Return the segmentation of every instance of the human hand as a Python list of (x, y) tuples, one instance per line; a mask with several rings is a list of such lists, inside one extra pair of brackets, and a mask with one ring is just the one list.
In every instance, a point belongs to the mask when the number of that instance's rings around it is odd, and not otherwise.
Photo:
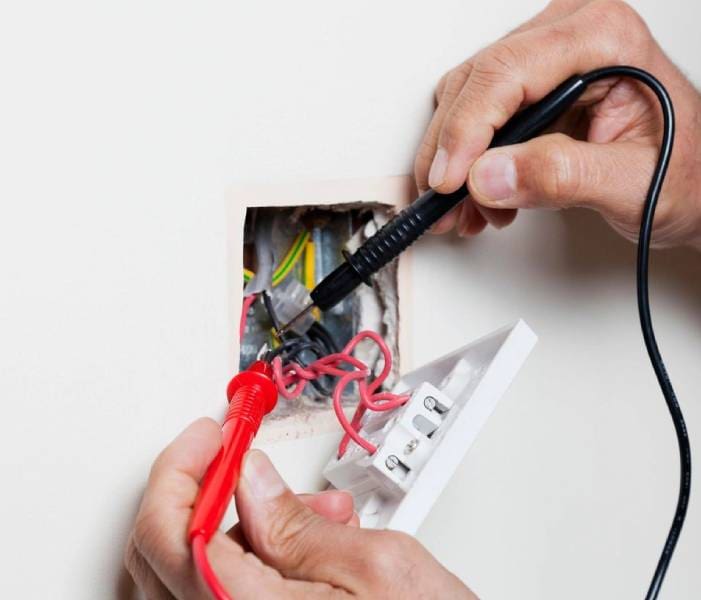
[(447, 73), (439, 82), (436, 92), (437, 108), (420, 147), (415, 164), (416, 183), (421, 191), (431, 187), (444, 194), (456, 190), (467, 180), (472, 196), (433, 228), (439, 234), (456, 226), (461, 236), (481, 232), (488, 222), (499, 228), (509, 224), (516, 217), (516, 209), (540, 207), (557, 209), (578, 206), (596, 209), (613, 228), (629, 240), (637, 240), (643, 203), (660, 146), (662, 118), (655, 95), (634, 80), (614, 78), (591, 85), (573, 109), (555, 124), (551, 133), (521, 144), (486, 151), (494, 133), (518, 110), (539, 100), (569, 76), (610, 65), (633, 65), (653, 73), (667, 88), (675, 105), (678, 127), (671, 163), (656, 213), (653, 242), (656, 246), (701, 245), (701, 95), (664, 54), (640, 16), (622, 0), (554, 0), (536, 17)]
[[(454, 576), (447, 571), (412, 537), (395, 532), (359, 529), (350, 494), (336, 491), (297, 497), (287, 487), (265, 455), (258, 450), (247, 453), (236, 495), (236, 504), (241, 523), (227, 533), (217, 532), (207, 547), (209, 559), (222, 584), (236, 600), (315, 598), (442, 598), (476, 600), (475, 596)], [(204, 599), (210, 596), (195, 569), (187, 539), (187, 530), (200, 479), (221, 445), (220, 427), (211, 419), (201, 419), (191, 425), (163, 451), (153, 465), (146, 491), (125, 554), (125, 565), (148, 599)]]

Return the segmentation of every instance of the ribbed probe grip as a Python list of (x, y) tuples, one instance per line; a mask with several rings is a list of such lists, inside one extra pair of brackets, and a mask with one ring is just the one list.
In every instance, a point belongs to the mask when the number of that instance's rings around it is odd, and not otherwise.
[(220, 525), (223, 516), (238, 482), (242, 460), (258, 430), (264, 415), (273, 409), (277, 400), (277, 388), (272, 379), (272, 366), (262, 361), (256, 361), (245, 371), (239, 373), (232, 379), (227, 388), (227, 395), (229, 406), (222, 425), (221, 448), (209, 466), (202, 482), (195, 504), (187, 538), (192, 540), (197, 536), (202, 536), (207, 542)]
[[(339, 302), (362, 282), (370, 284), (370, 276), (396, 258), (444, 215), (461, 202), (468, 194), (468, 186), (464, 185), (452, 193), (440, 194), (432, 190), (426, 192), (386, 224), (350, 256), (346, 256), (346, 263), (339, 266), (315, 287), (311, 294), (314, 304), (322, 310), (327, 310)], [(586, 87), (586, 83), (581, 76), (573, 76), (542, 99), (514, 116), (495, 134), (490, 147), (502, 146), (526, 141), (541, 133), (578, 99)]]
[(347, 259), (362, 280), (368, 282), (370, 276), (394, 259), (420, 237), (442, 216), (448, 212), (467, 196), (467, 188), (464, 186), (450, 194), (436, 194), (432, 189), (426, 192), (382, 227), (376, 234), (371, 237), (351, 256)]
[[(426, 192), (389, 222), (356, 251), (349, 261), (363, 281), (367, 281), (370, 276), (391, 261), (412, 244), (443, 216), (468, 195), (467, 185), (463, 185), (457, 191), (447, 194), (440, 194), (430, 190)], [(489, 147), (497, 147), (525, 141), (539, 134), (570, 106), (581, 94), (585, 87), (583, 79), (579, 76), (574, 76), (564, 82), (540, 101), (514, 116), (494, 136)]]
[(256, 432), (257, 431), (265, 414), (265, 404), (259, 400), (264, 392), (262, 386), (255, 384), (251, 385), (249, 384), (238, 388), (232, 397), (229, 404), (228, 410), (223, 421), (223, 425), (233, 419), (237, 419), (248, 422)]

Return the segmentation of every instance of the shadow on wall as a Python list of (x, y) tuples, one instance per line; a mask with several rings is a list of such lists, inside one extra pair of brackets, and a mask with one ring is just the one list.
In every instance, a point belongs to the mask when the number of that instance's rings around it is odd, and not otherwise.
[[(633, 286), (635, 282), (634, 268), (637, 252), (637, 246), (621, 237), (595, 212), (583, 208), (559, 213), (566, 231), (566, 238), (564, 262), (568, 267), (568, 277), (576, 277), (585, 283), (589, 279), (595, 279), (598, 286), (608, 278), (616, 279), (629, 274)], [(687, 314), (696, 316), (701, 327), (701, 253), (691, 248), (654, 249), (650, 259), (650, 291), (653, 305), (655, 289), (665, 289), (684, 305)]]

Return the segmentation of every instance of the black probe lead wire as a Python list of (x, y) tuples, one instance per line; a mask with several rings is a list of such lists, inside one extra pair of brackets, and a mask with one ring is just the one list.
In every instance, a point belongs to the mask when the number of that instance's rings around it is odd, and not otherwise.
[(679, 447), (680, 461), (680, 483), (676, 511), (654, 574), (646, 595), (646, 600), (653, 600), (657, 598), (683, 526), (689, 501), (691, 484), (691, 454), (689, 438), (683, 415), (656, 341), (650, 312), (648, 282), (649, 255), (655, 210), (670, 160), (674, 138), (675, 124), (673, 105), (666, 89), (654, 76), (638, 68), (627, 66), (616, 66), (596, 70), (582, 76), (586, 84), (609, 77), (629, 77), (646, 85), (656, 96), (662, 110), (664, 124), (662, 141), (657, 162), (644, 204), (639, 235), (637, 259), (637, 294), (639, 314), (642, 333), (648, 354), (673, 422)]

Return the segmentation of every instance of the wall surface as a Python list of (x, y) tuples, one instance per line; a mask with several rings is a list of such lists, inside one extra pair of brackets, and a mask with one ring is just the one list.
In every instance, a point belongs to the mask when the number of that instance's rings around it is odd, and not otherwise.
[[(122, 547), (149, 465), (158, 450), (188, 422), (203, 413), (221, 417), (228, 374), (225, 191), (233, 183), (385, 176), (410, 173), (414, 151), (430, 114), (432, 88), (442, 72), (530, 15), (543, 4), (533, 0), (405, 2), (138, 1), (24, 1), (0, 7), (0, 203), (0, 393), (0, 468), (4, 480), (1, 596), (9, 598), (128, 598), (129, 583), (120, 573)], [(672, 514), (678, 475), (673, 432), (642, 348), (634, 305), (633, 248), (618, 239), (590, 213), (521, 215), (513, 227), (468, 241), (431, 238), (419, 243), (414, 262), (414, 312), (418, 315), (452, 315), (452, 319), (417, 319), (412, 325), (417, 364), (521, 316), (539, 333), (540, 343), (419, 533), (420, 540), (486, 599), (641, 598)], [(674, 251), (654, 254), (653, 298), (659, 337), (686, 413), (698, 464), (701, 411), (697, 390), (701, 341), (701, 270), (697, 253)], [(701, 83), (700, 8), (687, 0), (642, 0), (636, 4), (670, 54), (697, 83)], [(697, 493), (662, 596), (682, 600), (701, 595), (701, 504)], [(306, 487), (326, 460), (326, 439), (315, 454), (309, 443), (274, 448), (272, 455), (296, 488)]]

